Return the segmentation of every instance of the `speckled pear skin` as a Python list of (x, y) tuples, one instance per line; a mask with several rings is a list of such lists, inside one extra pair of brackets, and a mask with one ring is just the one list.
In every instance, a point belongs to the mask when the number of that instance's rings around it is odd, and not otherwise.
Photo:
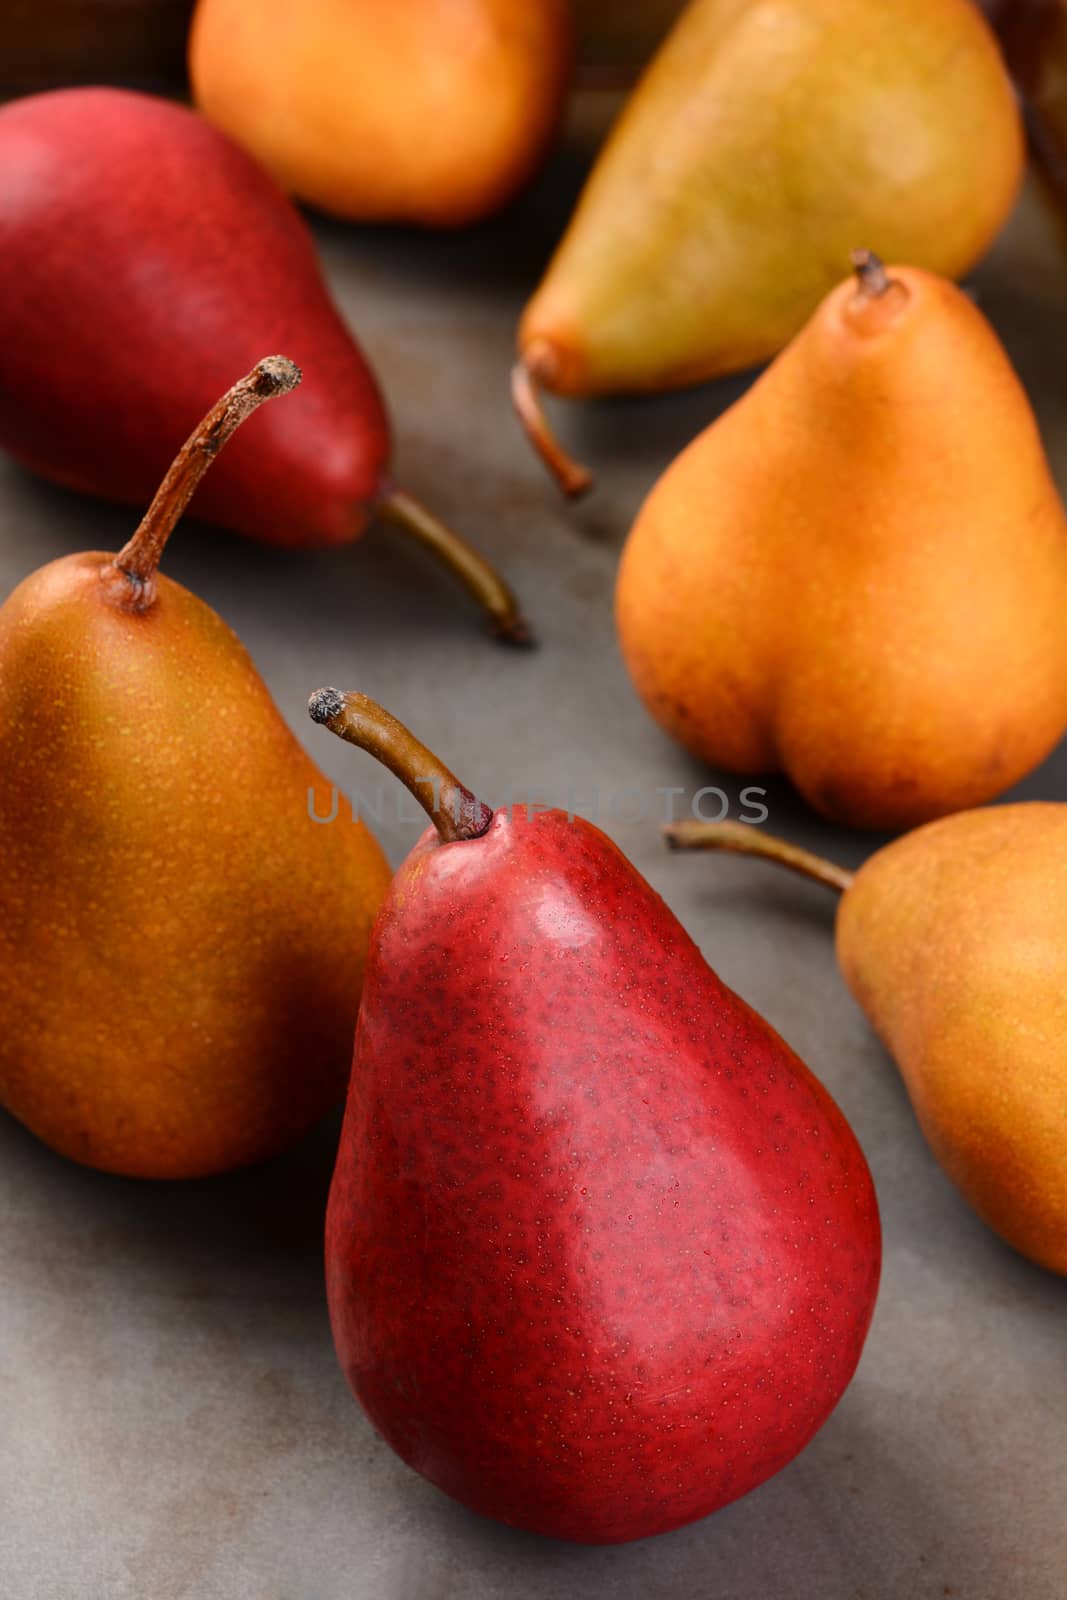
[(343, 1098), (369, 931), (390, 875), (378, 845), (340, 801), (336, 822), (318, 826), (308, 818), (308, 788), (316, 786), (318, 814), (329, 816), (331, 788), (288, 730), (248, 655), (221, 618), (188, 591), (160, 575), (151, 609), (137, 614), (111, 603), (109, 555), (85, 554), (56, 560), (23, 582), (0, 609), (0, 767), (0, 1103), (58, 1152), (91, 1166), (136, 1177), (182, 1178), (226, 1171), (284, 1150)]
[(186, 108), (153, 96), (113, 88), (60, 90), (13, 101), (0, 108), (0, 446), (36, 472), (78, 490), (141, 507), (149, 502), (193, 416), (198, 416), (267, 350), (284, 350), (303, 370), (305, 381), (284, 407), (266, 407), (224, 451), (193, 499), (193, 514), (270, 543), (296, 546), (346, 543), (361, 533), (389, 462), (389, 424), (375, 379), (329, 297), (308, 227), (274, 182), (220, 131)]
[(876, 853), (860, 870), (840, 904), (836, 947), (844, 977), (900, 1068), (924, 1132), (939, 1162), (980, 1216), (1017, 1250), (1047, 1268), (1067, 1275), (1067, 891), (1067, 804), (1025, 803), (962, 813), (919, 829)]
[(619, 639), (635, 688), (658, 722), (698, 757), (733, 772), (784, 772), (816, 811), (847, 825), (895, 832), (985, 802), (1010, 787), (1049, 755), (1067, 728), (1067, 523), (1025, 392), (987, 319), (954, 284), (912, 267), (894, 266), (886, 293), (866, 299), (852, 280), (841, 284), (761, 378), (678, 457), (647, 496), (624, 549), (615, 596)]
[(735, 1499), (787, 1464), (825, 1421), (854, 1373), (872, 1313), (880, 1268), (880, 1229), (872, 1181), (856, 1139), (830, 1096), (770, 1027), (718, 980), (666, 906), (602, 832), (559, 811), (528, 814), (497, 812), (483, 838), (443, 845), (428, 831), (399, 871), (372, 938), (346, 1115), (327, 1217), (327, 1285), (336, 1349), (351, 1386), (377, 1428), (408, 1463), (473, 1510), (535, 1532), (588, 1543), (622, 1542), (676, 1528)]

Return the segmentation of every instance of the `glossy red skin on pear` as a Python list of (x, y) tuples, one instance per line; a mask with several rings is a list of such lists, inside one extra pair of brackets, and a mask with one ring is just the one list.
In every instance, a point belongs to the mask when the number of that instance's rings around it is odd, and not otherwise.
[(687, 1524), (745, 1493), (790, 1461), (827, 1418), (853, 1374), (872, 1315), (881, 1261), (876, 1197), (861, 1149), (834, 1101), (769, 1025), (720, 982), (661, 899), (599, 830), (559, 813), (498, 812), (483, 838), (442, 845), (431, 828), (401, 867), (372, 936), (346, 1119), (327, 1215), (327, 1281), (335, 1343), (349, 1382), (377, 1428), (408, 1463), (473, 1510), (540, 1533), (592, 1543), (627, 1541)]
[(298, 546), (343, 543), (359, 534), (381, 485), (390, 450), (388, 421), (375, 379), (328, 296), (309, 231), (286, 197), (246, 154), (192, 111), (157, 98), (115, 88), (61, 90), (17, 100), (0, 109), (0, 445), (36, 472), (82, 491), (138, 505), (148, 503), (194, 418), (269, 350), (282, 350), (303, 368), (304, 382), (285, 407), (266, 407), (220, 456), (193, 501), (194, 514), (268, 542)]

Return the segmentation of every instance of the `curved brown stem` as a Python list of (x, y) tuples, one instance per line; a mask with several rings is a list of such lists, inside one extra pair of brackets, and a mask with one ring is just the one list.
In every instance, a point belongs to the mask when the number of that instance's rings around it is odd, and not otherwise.
[(857, 281), (857, 293), (869, 298), (877, 298), (884, 294), (890, 286), (891, 281), (888, 276), (883, 262), (872, 250), (862, 248), (851, 250), (850, 257)]
[(527, 647), (534, 645), (536, 640), (514, 594), (491, 565), (444, 523), (407, 492), (392, 487), (385, 490), (376, 503), (376, 508), (383, 517), (418, 541), (444, 564), (468, 591), (485, 613), (494, 636), (512, 645)]
[(114, 559), (113, 566), (129, 581), (138, 609), (145, 609), (154, 602), (154, 577), (168, 539), (213, 459), (242, 422), (266, 400), (293, 390), (301, 380), (301, 370), (285, 356), (266, 357), (216, 403), (185, 442), (168, 471), (134, 534)]
[(533, 344), (512, 370), (511, 391), (514, 408), (530, 441), (567, 498), (578, 498), (592, 487), (594, 480), (590, 472), (567, 453), (551, 431), (543, 409), (538, 382), (538, 368), (539, 347)]
[(340, 737), (369, 752), (401, 780), (430, 817), (444, 843), (468, 840), (484, 835), (492, 820), (493, 810), (475, 797), (433, 753), (391, 714), (367, 696), (354, 691), (344, 692), (328, 687), (317, 690), (308, 701), (309, 716)]
[(680, 850), (716, 850), (764, 858), (843, 893), (852, 885), (854, 873), (788, 842), (763, 833), (753, 825), (731, 822), (716, 823), (687, 820), (665, 826), (663, 831), (669, 848)]

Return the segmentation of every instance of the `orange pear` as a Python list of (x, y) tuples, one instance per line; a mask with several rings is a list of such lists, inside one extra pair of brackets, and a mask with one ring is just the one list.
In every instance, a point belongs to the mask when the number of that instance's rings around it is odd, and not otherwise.
[(648, 496), (625, 547), (617, 585), (617, 620), (622, 650), (636, 687), (654, 716), (693, 753), (722, 768), (743, 773), (785, 772), (817, 811), (852, 826), (897, 830), (991, 799), (1046, 757), (1067, 724), (1067, 525), (1026, 396), (990, 326), (966, 296), (947, 281), (910, 267), (889, 271), (861, 251), (857, 278), (834, 290), (805, 329), (749, 391), (681, 454)]
[(1067, 804), (1029, 803), (975, 810), (930, 823), (876, 852), (854, 875), (744, 824), (679, 823), (666, 830), (674, 847), (729, 850), (760, 855), (824, 882), (842, 893), (836, 925), (836, 952), (846, 982), (899, 1067), (925, 1136), (941, 1165), (982, 1219), (1021, 1253), (1058, 1274), (1067, 1270)]
[(1023, 168), (1023, 137), (1015, 97), (991, 31), (970, 0), (692, 0), (642, 78), (603, 150), (548, 272), (522, 317), (513, 393), (531, 439), (568, 492), (580, 492), (589, 479), (554, 442), (539, 406), (539, 386), (570, 397), (669, 389), (756, 364), (777, 353), (802, 326), (837, 280), (849, 248), (866, 241), (882, 255), (957, 278), (982, 255), (1012, 208)]
[(274, 0), (199, 0), (190, 37), (190, 73), (196, 102), (207, 116), (245, 148), (293, 194), (343, 218), (450, 226), (474, 222), (506, 203), (533, 173), (551, 143), (561, 112), (571, 61), (571, 18), (568, 0)]

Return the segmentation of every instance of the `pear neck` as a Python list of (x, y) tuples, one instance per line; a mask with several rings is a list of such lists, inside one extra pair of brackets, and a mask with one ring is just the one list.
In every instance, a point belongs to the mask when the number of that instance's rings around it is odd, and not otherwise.
[(241, 424), (265, 401), (292, 390), (301, 381), (300, 369), (285, 356), (265, 357), (215, 404), (188, 438), (168, 470), (149, 507), (132, 537), (109, 565), (108, 572), (112, 594), (132, 610), (144, 611), (155, 602), (157, 569), (168, 539), (212, 461)]
[(713, 850), (762, 858), (800, 874), (840, 893), (846, 893), (854, 881), (854, 874), (839, 865), (786, 841), (764, 833), (755, 826), (733, 822), (714, 823), (687, 820), (664, 827), (664, 835), (669, 848), (676, 850)]
[(426, 812), (444, 844), (480, 838), (489, 828), (494, 813), (455, 777), (448, 767), (416, 738), (406, 726), (368, 696), (354, 691), (344, 692), (328, 687), (315, 691), (308, 703), (310, 717), (341, 738), (368, 752), (398, 777)]

